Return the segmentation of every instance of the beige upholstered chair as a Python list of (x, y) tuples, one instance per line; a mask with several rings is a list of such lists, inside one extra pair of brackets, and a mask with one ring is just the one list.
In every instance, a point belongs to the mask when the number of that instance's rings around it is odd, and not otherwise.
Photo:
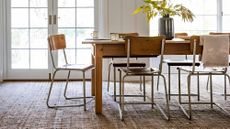
[[(63, 34), (58, 34), (56, 35), (50, 35), (48, 38), (49, 47), (52, 63), (54, 71), (52, 75), (52, 82), (51, 82), (46, 103), (49, 108), (67, 107), (78, 106), (84, 106), (84, 110), (86, 110), (86, 98), (93, 98), (91, 97), (86, 97), (86, 91), (85, 76), (85, 72), (89, 70), (91, 70), (95, 67), (91, 64), (87, 65), (77, 64), (70, 64), (68, 63), (65, 51), (66, 46), (65, 35)], [(62, 105), (50, 104), (50, 98), (54, 82), (55, 76), (58, 71), (67, 71), (68, 73), (67, 80), (66, 78), (66, 83), (64, 91), (64, 95), (65, 99), (83, 99), (83, 104), (69, 105)], [(67, 97), (66, 93), (69, 79), (71, 71), (77, 71), (82, 72), (83, 82), (83, 97), (77, 97), (71, 98)], [(54, 60), (54, 55), (53, 55), (55, 51), (62, 51), (64, 56), (65, 61), (65, 65), (64, 65), (60, 67), (56, 66)]]
[[(220, 107), (219, 104), (215, 103), (213, 99), (213, 90), (212, 77), (213, 75), (217, 76), (219, 75), (227, 77), (230, 79), (229, 75), (227, 74), (227, 70), (228, 66), (218, 65), (218, 64), (213, 67), (206, 67), (208, 68), (200, 67), (201, 66), (197, 67), (195, 65), (197, 59), (196, 58), (196, 54), (203, 54), (203, 47), (205, 44), (202, 47), (200, 44), (200, 37), (198, 36), (192, 36), (191, 39), (191, 50), (193, 54), (193, 62), (192, 67), (178, 67), (178, 79), (179, 87), (178, 85), (179, 101), (179, 105), (182, 110), (184, 113), (188, 118), (188, 119), (192, 119), (192, 106), (190, 105), (199, 104), (209, 104), (212, 109), (214, 104), (215, 105), (221, 109), (226, 113), (229, 115), (230, 115), (230, 113), (225, 110), (223, 109), (225, 108)], [(203, 101), (199, 102), (194, 101), (196, 100), (191, 99), (191, 91), (192, 87), (191, 82), (191, 77), (194, 76), (198, 76), (196, 75), (209, 76), (210, 86), (210, 102), (205, 102)], [(182, 103), (181, 88), (181, 71), (188, 73), (187, 78), (187, 89), (188, 97), (187, 101), (183, 101)], [(216, 47), (211, 49), (216, 52), (210, 52), (206, 55), (212, 56), (216, 56), (214, 54), (220, 49), (222, 49), (220, 47)], [(206, 62), (210, 62), (208, 61), (213, 59), (211, 58), (206, 58), (206, 61), (204, 62), (201, 61), (202, 65), (203, 64)], [(184, 105), (188, 105), (188, 111), (182, 106)], [(210, 39), (206, 42), (207, 44), (212, 41), (214, 40)], [(224, 60), (228, 60), (228, 56), (224, 56), (223, 58), (227, 58)], [(225, 45), (230, 42), (228, 41), (226, 41), (228, 42), (223, 45)]]
[[(227, 96), (230, 96), (228, 93), (227, 95), (227, 82), (226, 81), (227, 79), (225, 75), (224, 82), (224, 96), (225, 100), (227, 100)], [(230, 37), (230, 33), (224, 32), (211, 32), (208, 34), (213, 35), (229, 35)], [(210, 80), (209, 76), (208, 79), (206, 88), (208, 91), (208, 89), (209, 85), (208, 87), (209, 83), (209, 78)], [(230, 63), (229, 62), (229, 64), (230, 64)]]
[[(131, 76), (144, 76), (143, 84), (144, 83), (145, 85), (145, 76), (149, 76), (152, 78), (151, 87), (151, 102), (147, 102), (139, 103), (140, 104), (149, 104), (153, 106), (156, 105), (157, 107), (166, 119), (169, 120), (170, 118), (169, 111), (169, 107), (167, 90), (166, 81), (164, 76), (161, 71), (162, 71), (162, 64), (164, 52), (165, 37), (163, 36), (159, 36), (155, 37), (126, 37), (126, 42), (127, 60), (126, 67), (119, 68), (120, 74), (120, 96), (119, 107), (120, 119), (123, 120), (123, 116), (125, 101), (124, 94), (125, 86), (124, 82), (126, 77)], [(130, 57), (135, 56), (143, 56), (147, 55), (156, 56), (160, 55), (160, 59), (159, 68), (150, 68), (142, 67), (136, 68), (130, 67)], [(153, 78), (154, 76), (158, 76), (162, 77), (164, 81), (165, 99), (166, 106), (165, 111), (166, 109), (167, 113), (158, 105), (154, 102), (154, 87)], [(132, 104), (136, 104), (138, 103), (134, 103)]]
[[(117, 89), (116, 86), (116, 72), (117, 68), (122, 67), (127, 67), (127, 64), (125, 63), (120, 62), (116, 62), (112, 59), (109, 65), (108, 72), (108, 78), (107, 91), (109, 91), (110, 87), (110, 76), (111, 66), (113, 66), (114, 76), (114, 91), (113, 95), (114, 97), (114, 101), (116, 101), (116, 97), (119, 96), (116, 92), (117, 92), (116, 89)], [(140, 34), (136, 33), (115, 33), (120, 37), (118, 38), (123, 38), (123, 39), (127, 36), (132, 36), (136, 37)], [(130, 62), (130, 67), (145, 67), (146, 65), (145, 63), (133, 62), (131, 64)], [(145, 88), (143, 85), (143, 96), (145, 100)], [(124, 95), (127, 97), (131, 97), (134, 95)], [(142, 87), (140, 83), (140, 90), (142, 90)], [(120, 58), (125, 58), (123, 57), (117, 57)], [(142, 80), (140, 76), (140, 81)], [(115, 34), (114, 32), (113, 34)]]

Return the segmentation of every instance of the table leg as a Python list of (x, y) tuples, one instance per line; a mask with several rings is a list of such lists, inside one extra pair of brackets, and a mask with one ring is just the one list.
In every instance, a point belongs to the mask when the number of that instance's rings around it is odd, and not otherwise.
[(95, 82), (96, 86), (95, 93), (96, 91), (95, 98), (95, 112), (98, 113), (102, 113), (102, 62), (103, 50), (102, 45), (96, 45), (95, 60), (95, 72), (96, 78)]

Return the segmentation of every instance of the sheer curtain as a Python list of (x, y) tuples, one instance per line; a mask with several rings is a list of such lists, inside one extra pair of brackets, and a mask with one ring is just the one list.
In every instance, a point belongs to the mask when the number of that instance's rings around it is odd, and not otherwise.
[(3, 62), (4, 56), (4, 43), (3, 45), (4, 41), (4, 17), (3, 19), (4, 15), (4, 8), (3, 4), (4, 6), (3, 0), (0, 0), (0, 18), (1, 16), (0, 21), (0, 82), (2, 82), (3, 78), (3, 68), (4, 60)]

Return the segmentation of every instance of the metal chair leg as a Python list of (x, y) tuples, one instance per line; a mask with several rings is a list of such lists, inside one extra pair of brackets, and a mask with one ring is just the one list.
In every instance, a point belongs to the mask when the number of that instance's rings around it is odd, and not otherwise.
[(157, 91), (159, 91), (159, 84), (160, 82), (159, 83), (160, 79), (159, 78), (161, 77), (157, 76)]
[(224, 77), (224, 99), (227, 100), (227, 85), (226, 87), (227, 83), (226, 80), (227, 78), (225, 74)]
[(191, 89), (191, 75), (188, 75), (187, 80), (188, 85), (187, 83), (188, 87), (188, 94), (189, 108), (189, 118), (191, 121), (192, 117), (192, 112), (191, 101), (191, 97), (190, 93)]
[[(179, 68), (178, 70), (178, 96), (179, 102), (181, 105), (181, 72)], [(170, 95), (169, 94), (169, 96), (170, 96)]]
[(143, 76), (143, 98), (145, 102), (146, 100), (146, 87), (145, 80), (146, 82), (145, 77), (145, 76)]
[(114, 66), (114, 101), (116, 101), (116, 95), (117, 97), (116, 92), (116, 68)]
[(164, 112), (162, 112), (166, 119), (169, 120), (170, 120), (170, 114), (169, 101), (169, 96), (167, 92), (167, 87), (166, 78), (162, 75), (160, 76), (163, 78), (164, 84), (165, 95), (166, 103), (166, 108), (168, 115), (168, 117), (165, 113), (164, 115)]
[(155, 77), (151, 76), (151, 96), (152, 108), (154, 107), (154, 78)]
[(210, 77), (208, 76), (206, 87), (206, 90), (208, 90), (209, 85), (209, 81)]
[(142, 91), (142, 85), (143, 81), (142, 80), (142, 76), (140, 76), (140, 91)]
[(84, 105), (84, 111), (86, 111), (86, 90), (85, 77), (85, 71), (83, 71), (83, 95), (84, 99), (83, 97)]
[(111, 67), (112, 63), (110, 63), (108, 67), (108, 81), (107, 79), (108, 83), (107, 86), (107, 90), (109, 93), (110, 83), (110, 75)]
[(47, 107), (52, 108), (55, 106), (51, 106), (49, 103), (49, 101), (52, 89), (55, 77), (57, 71), (55, 70), (53, 74), (50, 86), (47, 99), (46, 101)]
[(169, 100), (171, 100), (171, 66), (168, 65), (168, 88)]
[(212, 79), (212, 75), (210, 75), (210, 101), (211, 105), (210, 105), (213, 110), (213, 88)]
[(199, 72), (197, 75), (197, 96), (198, 94), (197, 99), (199, 102), (200, 100), (200, 83)]
[(65, 87), (64, 91), (64, 95), (65, 99), (70, 99), (72, 98), (68, 98), (66, 94), (69, 80), (70, 75), (71, 71), (68, 71), (68, 74)]

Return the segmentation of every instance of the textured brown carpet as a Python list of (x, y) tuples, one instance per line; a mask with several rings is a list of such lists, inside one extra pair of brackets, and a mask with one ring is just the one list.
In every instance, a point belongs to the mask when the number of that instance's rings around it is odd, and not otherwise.
[[(82, 107), (52, 109), (47, 108), (45, 101), (47, 97), (49, 82), (7, 82), (0, 85), (0, 129), (31, 129), (36, 128), (43, 129), (53, 128), (66, 129), (70, 128), (75, 129), (87, 128), (94, 129), (123, 129), (130, 128), (128, 129), (138, 128), (142, 129), (159, 128), (230, 128), (230, 118), (217, 108), (215, 106), (213, 111), (211, 110), (209, 105), (200, 105), (194, 106), (193, 116), (193, 120), (188, 120), (177, 105), (177, 97), (173, 97), (170, 103), (171, 113), (171, 121), (165, 121), (157, 109), (152, 110), (150, 105), (129, 105), (125, 106), (125, 120), (120, 122), (117, 105), (106, 91), (106, 82), (104, 82), (103, 107), (103, 115), (96, 115), (94, 111), (94, 101), (87, 105), (87, 111), (83, 111)], [(64, 82), (58, 82), (54, 90), (54, 93), (51, 99), (53, 103), (57, 102), (62, 103), (64, 102), (63, 96)], [(68, 92), (72, 97), (76, 94), (81, 94), (81, 82), (71, 82)], [(215, 99), (219, 102), (230, 112), (230, 96), (227, 101), (223, 101), (223, 97), (215, 93)], [(214, 88), (216, 93), (222, 93), (222, 80), (215, 78), (217, 82)], [(139, 84), (128, 83), (128, 88), (130, 93), (138, 92)], [(201, 86), (202, 100), (208, 100), (210, 94), (205, 90), (205, 86)], [(162, 100), (163, 93), (162, 89), (156, 93), (156, 101), (162, 105), (164, 104)], [(206, 85), (206, 78), (203, 77), (201, 85)], [(91, 84), (87, 81), (88, 89)], [(130, 90), (133, 86), (136, 90)], [(147, 92), (149, 93), (149, 88), (147, 88)], [(177, 82), (173, 82), (175, 86)]]

